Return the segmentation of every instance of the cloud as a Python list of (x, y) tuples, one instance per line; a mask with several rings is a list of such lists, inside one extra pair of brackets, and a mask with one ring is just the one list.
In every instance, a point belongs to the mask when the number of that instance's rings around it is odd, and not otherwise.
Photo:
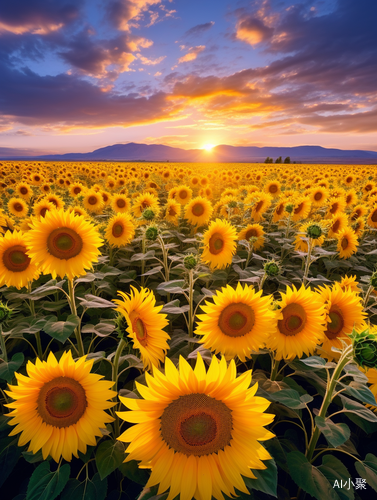
[(236, 29), (236, 38), (249, 44), (253, 46), (271, 39), (274, 31), (270, 26), (265, 25), (263, 21), (255, 17), (247, 17), (245, 18), (241, 18), (237, 24)]
[(201, 46), (191, 47), (189, 50), (185, 55), (178, 59), (178, 64), (191, 61), (195, 60), (200, 53), (204, 51), (205, 47), (204, 45), (199, 45)]
[(106, 11), (107, 17), (111, 24), (118, 29), (124, 31), (129, 31), (130, 27), (130, 21), (138, 21), (143, 13), (148, 10), (150, 6), (158, 4), (162, 1), (160, 0), (110, 0), (106, 2)]
[(78, 18), (83, 1), (81, 0), (63, 0), (46, 2), (42, 0), (14, 0), (10, 1), (4, 1), (0, 3), (0, 33), (6, 31), (16, 34), (21, 34), (28, 33), (44, 35), (57, 30)]
[(163, 61), (166, 57), (167, 56), (161, 56), (158, 58), (153, 60), (143, 56), (139, 53), (137, 55), (138, 58), (143, 64), (148, 65), (156, 65)]
[[(151, 46), (153, 42), (144, 38), (135, 36), (130, 34), (122, 34), (115, 38), (108, 40), (102, 40), (93, 38), (86, 30), (76, 35), (67, 45), (68, 50), (60, 51), (59, 55), (65, 62), (74, 67), (84, 74), (98, 78), (105, 78), (116, 79), (119, 74), (124, 72), (131, 71), (130, 65), (137, 57), (133, 53), (143, 48)], [(139, 53), (138, 56), (143, 57)]]
[(186, 37), (193, 36), (197, 36), (207, 31), (214, 26), (215, 22), (211, 21), (206, 23), (197, 25), (193, 27), (186, 31), (184, 35)]

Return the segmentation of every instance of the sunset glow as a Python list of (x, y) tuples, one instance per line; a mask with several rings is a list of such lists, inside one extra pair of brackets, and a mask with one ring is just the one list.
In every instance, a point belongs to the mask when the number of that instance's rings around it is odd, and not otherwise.
[(207, 144), (203, 146), (202, 149), (207, 150), (205, 151), (210, 151), (216, 146), (213, 144)]

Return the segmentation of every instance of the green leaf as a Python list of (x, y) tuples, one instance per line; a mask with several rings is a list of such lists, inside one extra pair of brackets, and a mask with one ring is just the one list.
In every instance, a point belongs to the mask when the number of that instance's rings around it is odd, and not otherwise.
[(50, 462), (44, 461), (36, 468), (31, 477), (28, 486), (26, 500), (54, 500), (61, 492), (69, 479), (70, 471), (70, 464), (65, 464), (53, 472), (50, 469)]
[(121, 465), (125, 458), (124, 445), (119, 440), (115, 444), (111, 441), (103, 441), (99, 446), (96, 453), (95, 459), (98, 471), (102, 480), (108, 476), (112, 472)]
[(272, 459), (264, 462), (268, 469), (260, 470), (252, 470), (257, 479), (247, 478), (245, 477), (244, 479), (246, 486), (249, 490), (257, 490), (272, 496), (277, 497), (277, 480), (278, 478), (276, 462)]
[(8, 383), (11, 383), (14, 376), (14, 374), (20, 367), (23, 363), (24, 359), (24, 354), (22, 353), (17, 353), (12, 356), (12, 357), (11, 361), (7, 362), (2, 362), (0, 365), (0, 377), (1, 379), (5, 379)]
[(107, 492), (107, 478), (101, 481), (100, 477), (97, 472), (93, 477), (93, 478), (86, 481), (81, 482), (76, 479), (70, 479), (67, 484), (67, 486), (61, 496), (61, 500), (105, 500)]
[(105, 299), (91, 294), (86, 294), (85, 298), (79, 297), (77, 297), (80, 302), (80, 306), (81, 306), (87, 309), (94, 308), (94, 309), (103, 308), (115, 308), (116, 304)]
[(132, 255), (131, 260), (132, 261), (137, 261), (148, 260), (152, 258), (154, 258), (155, 252), (154, 250), (151, 250), (145, 253), (137, 253)]
[(301, 362), (310, 367), (316, 369), (324, 369), (326, 364), (326, 360), (318, 356), (312, 356), (305, 359), (300, 359)]
[(111, 334), (115, 329), (115, 325), (113, 321), (111, 320), (103, 320), (103, 321), (95, 325), (89, 324), (85, 325), (82, 329), (82, 333), (94, 333), (98, 336), (103, 337), (105, 337)]
[(284, 389), (269, 395), (270, 399), (271, 399), (285, 405), (286, 406), (293, 409), (300, 409), (305, 408), (305, 403), (300, 398), (300, 394), (296, 390), (292, 389)]
[(377, 404), (374, 394), (370, 390), (364, 383), (353, 381), (348, 385), (342, 383), (338, 383), (346, 390), (344, 392), (354, 397), (364, 403), (370, 404), (376, 406)]
[(344, 411), (347, 412), (353, 413), (366, 420), (370, 422), (377, 422), (377, 415), (363, 405), (344, 396), (340, 395), (340, 398), (342, 402)]
[(317, 416), (316, 415), (315, 420), (316, 424), (319, 429), (324, 435), (329, 444), (335, 448), (345, 443), (350, 437), (351, 432), (349, 428), (346, 424), (342, 423), (335, 423), (328, 419), (325, 420), (323, 417)]
[(316, 467), (310, 464), (304, 454), (298, 451), (295, 451), (288, 453), (287, 458), (288, 467), (292, 478), (300, 488), (314, 497), (318, 500), (322, 500), (325, 498), (335, 500), (339, 500), (339, 497), (323, 473)]
[(185, 280), (174, 280), (170, 281), (161, 283), (157, 286), (157, 290), (160, 292), (162, 291), (172, 293), (183, 293), (184, 289), (183, 288), (185, 284)]
[(365, 460), (362, 462), (356, 462), (355, 465), (357, 471), (363, 479), (366, 479), (367, 484), (371, 487), (377, 492), (377, 457), (372, 454), (367, 454)]
[(73, 333), (75, 329), (79, 324), (80, 321), (78, 316), (72, 314), (68, 316), (67, 321), (56, 321), (56, 316), (50, 319), (44, 324), (43, 330), (49, 335), (60, 342), (64, 344), (69, 336)]
[(150, 474), (144, 469), (139, 469), (137, 461), (133, 460), (125, 463), (122, 463), (119, 467), (120, 472), (129, 479), (136, 483), (144, 486), (147, 482)]
[(42, 461), (43, 459), (42, 451), (40, 450), (36, 453), (26, 451), (22, 452), (22, 454), (25, 460), (30, 463), (36, 463)]
[[(349, 483), (348, 482), (351, 477), (350, 473), (340, 460), (331, 455), (325, 455), (322, 459), (322, 464), (318, 468), (328, 480), (333, 487), (336, 480), (341, 485), (341, 481)], [(336, 491), (341, 500), (354, 500), (354, 489), (351, 485), (350, 489), (344, 488), (340, 488), (336, 489)]]
[[(17, 445), (15, 440), (11, 438), (6, 438), (0, 441), (2, 450), (0, 456), (0, 488), (13, 470), (20, 456), (21, 452), (20, 448)], [(3, 448), (3, 443), (7, 445)]]

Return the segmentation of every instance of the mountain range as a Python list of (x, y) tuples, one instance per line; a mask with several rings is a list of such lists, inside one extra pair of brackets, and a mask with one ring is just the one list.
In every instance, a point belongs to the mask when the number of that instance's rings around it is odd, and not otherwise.
[(192, 162), (227, 162), (231, 163), (242, 162), (264, 162), (267, 156), (275, 159), (281, 156), (283, 160), (290, 156), (291, 162), (302, 163), (321, 163), (358, 164), (377, 164), (377, 151), (331, 149), (318, 146), (274, 147), (257, 147), (253, 146), (247, 147), (223, 145), (219, 145), (208, 151), (201, 149), (191, 149), (187, 150), (158, 144), (140, 144), (132, 143), (117, 144), (97, 149), (87, 153), (71, 153), (59, 155), (22, 155), (19, 150), (8, 148), (0, 148), (0, 159), (6, 160), (40, 160), (63, 161), (147, 161)]

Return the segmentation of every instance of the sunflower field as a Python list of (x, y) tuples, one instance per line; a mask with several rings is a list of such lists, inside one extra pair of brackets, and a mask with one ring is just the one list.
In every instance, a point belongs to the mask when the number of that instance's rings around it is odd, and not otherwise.
[(374, 166), (326, 165), (195, 164), (96, 162), (86, 163), (0, 162), (0, 500), (209, 500), (213, 499), (348, 500), (377, 498), (377, 177)]

